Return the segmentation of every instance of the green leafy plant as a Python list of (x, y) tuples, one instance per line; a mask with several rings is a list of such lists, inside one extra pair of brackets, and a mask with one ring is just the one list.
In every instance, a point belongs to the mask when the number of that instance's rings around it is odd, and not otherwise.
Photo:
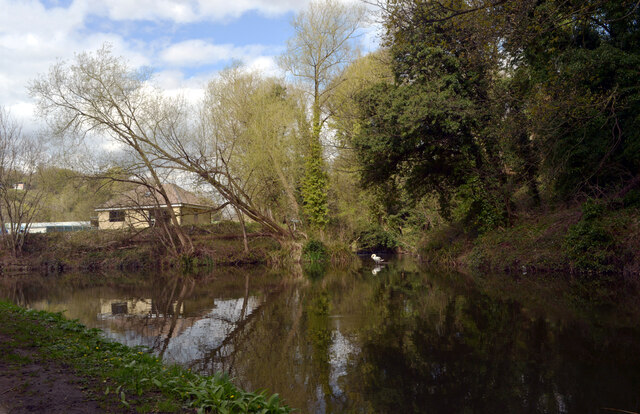
[(326, 261), (328, 256), (328, 252), (326, 247), (322, 241), (312, 239), (307, 242), (303, 247), (302, 252), (303, 259), (308, 262), (317, 262)]
[(611, 235), (606, 232), (600, 220), (605, 208), (604, 204), (598, 202), (593, 200), (588, 200), (583, 204), (582, 209), (583, 214), (581, 220), (570, 228), (565, 238), (564, 249), (567, 256), (574, 264), (577, 269), (581, 271), (592, 271), (605, 272), (613, 270), (612, 259), (615, 248)]
[(376, 225), (373, 225), (360, 233), (358, 239), (358, 245), (361, 250), (377, 250), (394, 251), (398, 246), (398, 241), (396, 235), (380, 226)]

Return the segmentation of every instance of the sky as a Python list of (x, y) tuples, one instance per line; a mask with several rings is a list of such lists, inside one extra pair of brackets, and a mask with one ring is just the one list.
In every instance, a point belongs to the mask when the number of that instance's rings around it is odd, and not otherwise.
[[(285, 50), (286, 41), (293, 33), (290, 22), (295, 13), (308, 4), (308, 0), (0, 0), (0, 103), (28, 130), (39, 123), (34, 112), (35, 106), (27, 90), (28, 83), (40, 74), (44, 74), (58, 60), (72, 60), (76, 53), (97, 50), (105, 44), (111, 44), (113, 53), (126, 59), (132, 67), (146, 66), (152, 68), (156, 84), (170, 93), (175, 92), (194, 98), (200, 96), (204, 86), (217, 72), (235, 61), (240, 61), (252, 69), (258, 69), (269, 75), (282, 75), (274, 59)], [(375, 26), (370, 26), (359, 39), (364, 53), (377, 48)], [(359, 0), (340, 0), (353, 3)]]

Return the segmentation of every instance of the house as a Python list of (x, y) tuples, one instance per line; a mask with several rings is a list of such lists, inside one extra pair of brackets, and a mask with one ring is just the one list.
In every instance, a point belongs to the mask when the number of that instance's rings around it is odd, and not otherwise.
[[(161, 220), (169, 222), (168, 214), (166, 210), (167, 204), (159, 192), (144, 185), (140, 185), (134, 189), (112, 199), (95, 209), (98, 216), (98, 229), (105, 229), (141, 228), (158, 225)], [(170, 205), (174, 212), (180, 225), (210, 224), (212, 207), (192, 193), (185, 190), (174, 184), (164, 184), (163, 187), (168, 197)]]

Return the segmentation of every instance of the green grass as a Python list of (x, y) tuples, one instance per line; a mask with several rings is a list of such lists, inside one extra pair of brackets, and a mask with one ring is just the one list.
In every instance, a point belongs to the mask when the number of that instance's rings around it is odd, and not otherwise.
[(9, 336), (12, 340), (3, 344), (1, 357), (18, 362), (27, 362), (15, 357), (15, 353), (7, 352), (11, 347), (34, 349), (39, 359), (69, 364), (78, 375), (102, 386), (98, 394), (105, 396), (115, 395), (123, 406), (135, 409), (139, 412), (180, 412), (187, 410), (198, 412), (233, 413), (287, 413), (292, 410), (282, 403), (277, 394), (268, 397), (265, 393), (245, 392), (234, 385), (226, 375), (202, 376), (180, 367), (163, 365), (161, 361), (142, 348), (131, 348), (104, 338), (99, 330), (86, 328), (77, 321), (65, 319), (62, 314), (24, 309), (9, 303), (0, 301), (0, 333)]

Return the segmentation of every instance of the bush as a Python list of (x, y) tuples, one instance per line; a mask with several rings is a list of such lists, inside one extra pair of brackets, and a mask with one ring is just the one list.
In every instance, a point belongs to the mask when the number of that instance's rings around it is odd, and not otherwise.
[(455, 263), (457, 257), (467, 248), (468, 238), (462, 226), (458, 224), (448, 224), (433, 230), (426, 234), (418, 249), (419, 254), (426, 260), (431, 262), (449, 265)]
[(605, 204), (596, 200), (590, 199), (584, 202), (581, 208), (582, 210), (582, 216), (581, 221), (592, 221), (597, 219), (601, 217), (605, 211)]
[(640, 190), (632, 190), (627, 193), (624, 198), (623, 201), (625, 207), (640, 207)]
[(396, 236), (392, 233), (384, 229), (380, 226), (374, 225), (360, 233), (358, 239), (359, 240), (358, 245), (361, 250), (378, 251), (382, 250), (385, 251), (394, 251), (398, 246), (398, 242)]
[(614, 252), (614, 247), (613, 238), (605, 230), (600, 219), (605, 210), (605, 205), (593, 200), (587, 200), (582, 207), (582, 217), (580, 221), (574, 225), (570, 227), (564, 241), (564, 252), (578, 270), (585, 271), (590, 271), (605, 272), (613, 270), (612, 260)]
[(302, 252), (302, 256), (305, 261), (312, 262), (326, 261), (328, 255), (326, 246), (321, 241), (317, 240), (311, 239), (303, 246)]

